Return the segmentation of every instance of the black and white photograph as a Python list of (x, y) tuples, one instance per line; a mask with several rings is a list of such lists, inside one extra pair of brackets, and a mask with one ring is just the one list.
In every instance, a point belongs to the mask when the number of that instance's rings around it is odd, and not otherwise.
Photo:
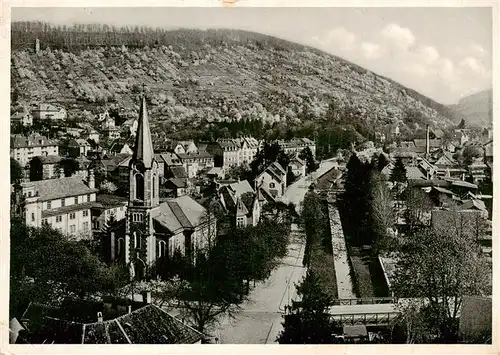
[(488, 345), (482, 349), (495, 354), (493, 286), (493, 243), (498, 247), (493, 198), (494, 35), (499, 4), (428, 7), (324, 7), (253, 7), (226, 0), (209, 7), (190, 6), (122, 7), (106, 4), (81, 7), (10, 6), (7, 26), (9, 72), (3, 75), (10, 94), (10, 124), (3, 120), (2, 134), (10, 152), (10, 183), (2, 218), (7, 235), (1, 235), (7, 270), (3, 284), (8, 330), (5, 346), (64, 345), (109, 344), (153, 345), (216, 344), (331, 345), (330, 354), (345, 345), (438, 344)]

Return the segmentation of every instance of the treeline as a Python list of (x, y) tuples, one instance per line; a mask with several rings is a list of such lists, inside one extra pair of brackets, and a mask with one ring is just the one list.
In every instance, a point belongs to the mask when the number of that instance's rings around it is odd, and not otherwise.
[(34, 47), (36, 39), (40, 40), (41, 49), (48, 47), (52, 49), (79, 50), (88, 47), (113, 46), (140, 47), (168, 46), (170, 45), (182, 48), (188, 51), (198, 49), (208, 44), (215, 46), (252, 43), (257, 48), (262, 48), (270, 46), (278, 50), (299, 49), (304, 46), (270, 36), (241, 30), (223, 29), (209, 29), (202, 31), (195, 29), (179, 29), (175, 30), (162, 28), (154, 28), (147, 26), (124, 26), (120, 27), (104, 24), (75, 24), (71, 26), (63, 25), (54, 25), (44, 22), (23, 21), (12, 23), (11, 32), (11, 45), (13, 50), (29, 48), (30, 44)]

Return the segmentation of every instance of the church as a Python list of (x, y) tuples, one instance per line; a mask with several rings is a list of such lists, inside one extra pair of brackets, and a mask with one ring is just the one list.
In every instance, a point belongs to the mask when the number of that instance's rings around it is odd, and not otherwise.
[(176, 198), (170, 198), (160, 203), (159, 192), (160, 171), (158, 163), (155, 159), (145, 98), (143, 94), (141, 103), (135, 144), (129, 166), (130, 181), (128, 206), (124, 226), (112, 232), (105, 248), (109, 261), (122, 261), (128, 266), (131, 273), (136, 279), (140, 279), (148, 275), (152, 267), (162, 258), (171, 258), (177, 248), (183, 255), (189, 256), (193, 262), (197, 252), (206, 250), (216, 238), (216, 221), (214, 216), (208, 214), (207, 210), (190, 196), (183, 196)]

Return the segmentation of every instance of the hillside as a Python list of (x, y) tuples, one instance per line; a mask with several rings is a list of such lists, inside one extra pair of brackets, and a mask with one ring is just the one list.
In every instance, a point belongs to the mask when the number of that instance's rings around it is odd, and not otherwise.
[[(104, 107), (117, 111), (123, 118), (136, 115), (138, 104), (137, 98), (142, 84), (146, 85), (155, 129), (170, 133), (220, 120), (237, 120), (254, 119), (280, 126), (282, 132), (309, 124), (315, 121), (323, 121), (331, 110), (357, 118), (373, 133), (387, 124), (401, 120), (408, 124), (402, 126), (402, 131), (414, 132), (428, 123), (442, 127), (451, 123), (451, 114), (448, 108), (408, 88), (337, 57), (315, 49), (268, 36), (249, 32), (232, 30), (183, 30), (154, 32), (148, 36), (147, 31), (139, 29), (135, 34), (127, 29), (117, 33), (92, 33), (69, 29), (17, 30), (14, 23), (12, 34), (11, 84), (15, 99), (20, 106), (45, 102), (59, 103), (68, 109), (71, 117), (77, 117), (84, 109), (95, 113), (103, 111)], [(37, 53), (33, 52), (35, 38), (40, 38), (41, 50)]]
[(456, 114), (458, 119), (464, 118), (469, 125), (484, 127), (492, 125), (492, 111), (493, 107), (492, 100), (492, 88), (463, 98), (455, 105), (449, 106)]

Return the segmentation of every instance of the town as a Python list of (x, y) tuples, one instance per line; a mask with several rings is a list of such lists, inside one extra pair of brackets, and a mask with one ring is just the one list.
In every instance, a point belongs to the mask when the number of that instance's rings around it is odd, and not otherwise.
[[(103, 103), (76, 115), (66, 105), (52, 101), (12, 105), (10, 148), (11, 204), (10, 311), (10, 343), (15, 344), (223, 344), (454, 343), (491, 343), (492, 302), (493, 129), (472, 127), (464, 120), (444, 126), (428, 121), (409, 132), (402, 117), (361, 138), (345, 129), (325, 138), (319, 134), (288, 134), (274, 138), (250, 133), (249, 121), (221, 120), (209, 136), (175, 139), (168, 136), (159, 124), (158, 111), (152, 111), (154, 95), (146, 83), (134, 88), (134, 113), (125, 115)], [(352, 115), (333, 101), (325, 115), (325, 126), (343, 127)], [(45, 55), (38, 38), (33, 46), (35, 55)]]

